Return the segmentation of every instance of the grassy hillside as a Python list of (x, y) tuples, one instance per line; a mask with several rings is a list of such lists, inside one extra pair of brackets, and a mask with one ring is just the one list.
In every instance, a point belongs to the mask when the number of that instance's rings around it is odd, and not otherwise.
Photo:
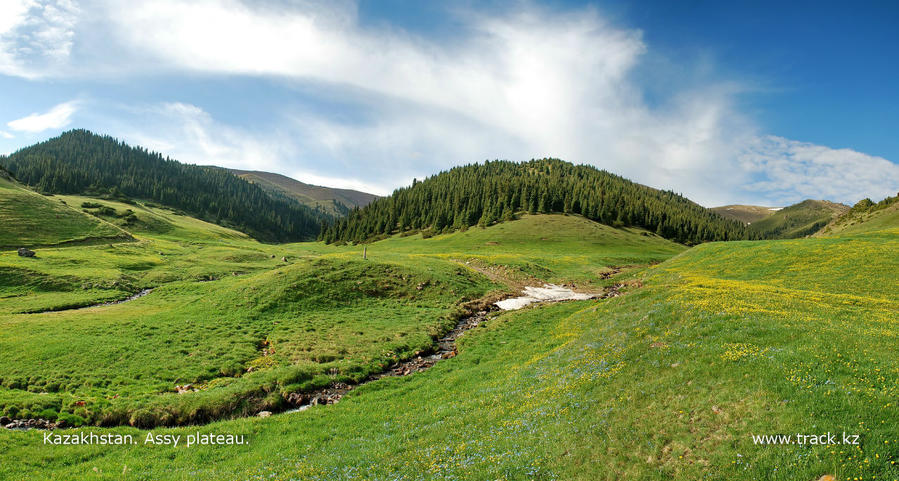
[(723, 217), (739, 221), (745, 224), (750, 224), (766, 218), (772, 215), (780, 209), (776, 208), (748, 205), (725, 205), (727, 206), (714, 207), (710, 209)]
[(128, 238), (128, 234), (108, 223), (83, 213), (57, 198), (42, 196), (4, 177), (0, 177), (0, 245), (0, 249), (15, 249), (21, 247), (49, 246), (76, 242), (80, 243), (118, 241)]
[(114, 224), (138, 237), (149, 236), (155, 239), (210, 241), (231, 239), (250, 240), (250, 236), (239, 231), (197, 219), (179, 210), (158, 205), (148, 201), (136, 201), (126, 202), (75, 195), (58, 195), (51, 197), (61, 200), (74, 207), (78, 207), (82, 211), (109, 223)]
[(773, 239), (784, 239), (804, 237), (815, 233), (835, 218), (849, 210), (848, 206), (827, 201), (815, 200), (807, 200), (779, 210), (772, 215), (751, 224), (748, 229), (760, 238)]
[(228, 169), (234, 174), (261, 187), (265, 190), (277, 195), (284, 195), (295, 199), (301, 203), (313, 208), (319, 208), (333, 216), (344, 216), (351, 209), (357, 207), (363, 207), (378, 197), (374, 195), (349, 189), (332, 188), (307, 184), (279, 174), (265, 172)]
[(367, 246), (368, 254), (376, 256), (383, 252), (404, 252), (436, 256), (443, 259), (463, 261), (474, 267), (490, 267), (508, 275), (514, 272), (520, 278), (532, 277), (555, 282), (568, 282), (588, 285), (595, 282), (608, 271), (607, 266), (641, 265), (661, 261), (682, 251), (686, 248), (639, 228), (614, 228), (594, 222), (577, 215), (523, 215), (519, 220), (499, 224), (486, 228), (471, 228), (464, 231), (425, 238), (421, 233), (404, 236), (394, 236)]
[[(65, 201), (67, 205), (75, 207), (87, 202), (114, 210), (116, 215), (101, 215), (102, 208), (83, 209), (98, 215), (74, 212), (87, 219), (96, 219), (112, 229), (118, 223), (135, 238), (137, 242), (116, 243), (115, 239), (105, 239), (100, 243), (59, 248), (46, 246), (38, 251), (38, 259), (19, 258), (14, 251), (0, 253), (0, 313), (61, 309), (95, 304), (126, 297), (142, 289), (177, 281), (202, 281), (237, 274), (242, 275), (282, 265), (281, 258), (289, 253), (283, 247), (265, 245), (254, 241), (245, 234), (192, 218), (165, 208), (77, 196), (52, 196), (53, 202)], [(121, 215), (130, 210), (134, 216)]]
[(816, 236), (853, 235), (875, 234), (892, 235), (899, 233), (899, 195), (885, 199), (875, 204), (868, 199), (861, 201), (848, 211), (836, 218), (817, 233)]
[[(246, 435), (249, 445), (184, 447), (143, 445), (146, 432), (127, 427), (89, 431), (134, 434), (135, 446), (44, 446), (39, 432), (0, 432), (0, 460), (0, 477), (11, 479), (95, 479), (99, 478), (172, 479), (724, 479), (814, 480), (828, 473), (838, 479), (896, 479), (899, 360), (895, 357), (899, 237), (881, 234), (844, 237), (702, 244), (649, 269), (629, 271), (630, 287), (623, 297), (540, 306), (491, 316), (485, 327), (470, 331), (460, 340), (458, 355), (421, 374), (377, 381), (355, 390), (337, 405), (313, 407), (300, 413), (218, 422), (199, 427), (152, 430), (153, 434), (183, 435), (202, 433)], [(296, 267), (265, 271), (207, 294), (188, 284), (173, 284), (158, 298), (146, 297), (146, 316), (159, 316), (165, 302), (207, 303), (206, 312), (227, 299), (278, 300), (265, 306), (279, 316), (299, 301), (298, 315), (321, 302), (341, 303), (345, 294), (326, 302), (325, 292), (350, 292), (339, 271), (359, 278), (361, 269), (405, 258), (409, 265), (391, 268), (405, 275), (441, 275), (445, 265), (462, 266), (474, 259), (542, 259), (542, 266), (570, 266), (564, 256), (587, 255), (583, 268), (592, 269), (591, 259), (603, 259), (605, 249), (632, 249), (612, 242), (597, 248), (611, 232), (598, 227), (592, 240), (579, 245), (576, 239), (595, 228), (575, 217), (536, 216), (490, 228), (434, 238), (396, 237), (368, 246), (370, 261), (360, 261), (360, 247), (294, 246), (296, 253), (338, 268), (319, 273)], [(829, 434), (858, 436), (858, 444), (760, 445), (752, 436), (782, 434)], [(222, 327), (239, 343), (256, 339), (258, 326), (226, 315)], [(192, 315), (185, 338), (175, 338), (176, 349), (186, 342), (221, 342), (202, 339), (203, 322)], [(310, 290), (303, 276), (320, 276), (336, 289)], [(281, 330), (316, 326), (315, 313), (301, 323), (281, 322)], [(222, 355), (239, 364), (246, 346), (227, 347)], [(144, 330), (160, 325), (157, 318), (126, 338), (153, 339)], [(374, 310), (356, 318), (360, 326), (380, 322)], [(25, 320), (5, 316), (0, 335)], [(170, 347), (152, 343), (154, 356), (163, 356)], [(128, 381), (123, 378), (97, 389), (117, 389)], [(447, 285), (427, 294), (443, 300)], [(404, 292), (400, 280), (387, 276), (397, 287), (386, 292)], [(501, 234), (501, 227), (521, 226), (519, 231)], [(48, 330), (49, 317), (35, 325)], [(364, 343), (346, 349), (368, 349)], [(76, 374), (57, 368), (61, 376)]]

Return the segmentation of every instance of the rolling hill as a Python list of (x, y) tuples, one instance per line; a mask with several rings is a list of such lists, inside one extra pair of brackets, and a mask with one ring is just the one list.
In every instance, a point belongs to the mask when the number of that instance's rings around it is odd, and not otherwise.
[(0, 157), (0, 164), (22, 182), (43, 193), (62, 194), (83, 194), (118, 199), (137, 199), (148, 200), (184, 211), (197, 218), (240, 230), (264, 241), (293, 241), (314, 238), (328, 215), (309, 208), (292, 199), (272, 197), (260, 187), (233, 175), (225, 169), (183, 164), (142, 148), (129, 146), (110, 137), (97, 135), (85, 130), (71, 130), (57, 137), (17, 151), (6, 157)]
[(778, 210), (771, 215), (750, 224), (748, 229), (754, 233), (756, 238), (767, 239), (782, 239), (803, 237), (813, 234), (821, 229), (835, 218), (849, 210), (849, 206), (822, 200), (807, 200)]
[(556, 159), (540, 159), (522, 163), (495, 161), (456, 167), (395, 191), (392, 195), (377, 200), (332, 224), (319, 237), (326, 242), (344, 241), (361, 242), (398, 232), (419, 230), (431, 233), (444, 233), (476, 225), (485, 226), (512, 219), (520, 212), (539, 213), (574, 213), (608, 225), (642, 227), (668, 239), (687, 244), (718, 240), (745, 239), (751, 234), (742, 223), (725, 218), (673, 192), (654, 189), (586, 165), (576, 165)]
[(775, 208), (750, 205), (725, 205), (727, 206), (714, 207), (710, 209), (723, 217), (739, 221), (745, 224), (750, 224), (766, 218), (774, 214), (780, 208)]
[(333, 216), (344, 216), (353, 208), (366, 206), (379, 196), (358, 191), (347, 189), (332, 188), (308, 184), (280, 174), (266, 172), (229, 169), (234, 174), (254, 184), (275, 195), (284, 195), (292, 198), (309, 207), (321, 209)]
[[(18, 275), (0, 277), (0, 296), (7, 297), (0, 310), (0, 412), (19, 417), (36, 415), (53, 406), (61, 416), (92, 424), (150, 426), (195, 423), (283, 408), (291, 396), (333, 382), (357, 381), (382, 370), (386, 364), (427, 350), (435, 337), (450, 327), (463, 303), (527, 282), (567, 282), (600, 291), (611, 266), (632, 266), (662, 261), (687, 249), (644, 230), (611, 228), (576, 215), (529, 215), (512, 222), (422, 239), (420, 235), (389, 238), (367, 246), (367, 259), (362, 258), (359, 247), (300, 243), (268, 247), (245, 236), (159, 208), (65, 195), (66, 202), (87, 205), (86, 210), (122, 212), (131, 208), (135, 221), (109, 214), (137, 234), (140, 243), (45, 250), (40, 264), (13, 256), (0, 256), (0, 267)], [(152, 295), (120, 305), (75, 309), (126, 296), (142, 289), (153, 289)], [(203, 387), (197, 393), (175, 394), (175, 386), (187, 383)], [(38, 290), (27, 279), (41, 279)], [(102, 380), (119, 378), (112, 387)], [(38, 398), (30, 392), (47, 392)], [(72, 396), (82, 404), (72, 405)]]

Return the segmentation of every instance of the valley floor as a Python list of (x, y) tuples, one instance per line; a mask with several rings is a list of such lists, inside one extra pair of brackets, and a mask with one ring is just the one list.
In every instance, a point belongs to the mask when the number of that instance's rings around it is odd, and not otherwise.
[[(620, 282), (624, 295), (610, 299), (573, 301), (490, 315), (488, 321), (458, 339), (458, 355), (414, 376), (385, 378), (353, 390), (338, 404), (260, 418), (247, 417), (177, 428), (89, 427), (64, 431), (131, 434), (138, 444), (122, 446), (45, 446), (42, 431), (0, 431), (0, 479), (810, 479), (893, 479), (899, 476), (899, 430), (897, 337), (899, 237), (883, 232), (834, 238), (704, 244), (689, 250), (640, 231), (608, 228), (576, 217), (530, 216), (516, 221), (435, 238), (395, 237), (368, 246), (365, 262), (359, 248), (320, 245), (264, 246), (240, 239), (202, 245), (146, 234), (131, 246), (67, 248), (43, 253), (44, 265), (0, 254), (3, 268), (25, 270), (35, 282), (26, 287), (5, 279), (0, 318), (0, 406), (36, 411), (45, 397), (60, 400), (46, 405), (62, 413), (83, 397), (94, 410), (72, 411), (83, 418), (110, 412), (126, 423), (157, 422), (160, 415), (188, 415), (217, 405), (223, 414), (278, 401), (251, 395), (260, 389), (276, 394), (366, 373), (419, 350), (452, 321), (455, 307), (467, 300), (514, 291), (539, 281), (573, 284), (584, 291)], [(128, 288), (156, 286), (152, 295), (124, 304), (69, 313), (19, 314), (63, 302), (89, 302), (121, 294), (111, 282), (139, 258), (152, 267), (127, 271)], [(248, 444), (186, 446), (187, 436), (198, 433), (242, 436)], [(179, 446), (145, 444), (147, 434), (181, 436)], [(816, 435), (834, 433), (834, 444), (796, 443), (797, 435)], [(173, 384), (196, 380), (204, 390), (180, 396), (171, 392)], [(762, 444), (757, 436), (791, 434), (793, 444)], [(67, 292), (66, 282), (81, 284), (91, 277), (110, 284)], [(858, 444), (842, 444), (844, 433), (857, 437)], [(96, 351), (73, 358), (72, 348)], [(631, 266), (614, 275), (609, 266)], [(82, 255), (97, 262), (74, 263)], [(237, 397), (244, 405), (223, 403)]]

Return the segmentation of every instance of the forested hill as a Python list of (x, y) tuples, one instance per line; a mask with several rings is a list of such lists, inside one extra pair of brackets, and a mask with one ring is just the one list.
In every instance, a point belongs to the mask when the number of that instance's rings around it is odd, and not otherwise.
[(418, 229), (434, 232), (445, 232), (473, 225), (486, 225), (513, 218), (516, 212), (544, 213), (559, 212), (580, 214), (590, 219), (614, 226), (640, 226), (653, 231), (666, 238), (688, 245), (706, 241), (744, 239), (750, 235), (743, 223), (727, 219), (673, 192), (657, 190), (589, 166), (577, 165), (555, 159), (541, 159), (522, 163), (495, 161), (457, 167), (395, 191), (391, 196), (379, 199), (337, 221), (322, 232), (320, 239), (326, 242), (345, 241), (365, 241), (375, 236)]
[(111, 137), (97, 135), (85, 130), (72, 130), (52, 139), (20, 150), (4, 158), (0, 157), (0, 163), (20, 181), (43, 193), (101, 195), (151, 200), (183, 211), (195, 217), (246, 232), (259, 240), (281, 242), (316, 238), (322, 222), (328, 219), (327, 215), (304, 206), (292, 199), (272, 197), (259, 187), (235, 176), (225, 169), (184, 164), (139, 147), (132, 147)]

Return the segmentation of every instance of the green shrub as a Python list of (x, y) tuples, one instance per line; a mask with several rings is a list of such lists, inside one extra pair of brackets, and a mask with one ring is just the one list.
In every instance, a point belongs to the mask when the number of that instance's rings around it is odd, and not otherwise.
[(74, 414), (64, 413), (60, 413), (58, 417), (58, 421), (67, 423), (67, 425), (76, 427), (86, 425), (86, 420), (80, 416)]
[(38, 418), (45, 419), (52, 421), (57, 419), (59, 413), (54, 410), (50, 409), (43, 409), (37, 416)]

